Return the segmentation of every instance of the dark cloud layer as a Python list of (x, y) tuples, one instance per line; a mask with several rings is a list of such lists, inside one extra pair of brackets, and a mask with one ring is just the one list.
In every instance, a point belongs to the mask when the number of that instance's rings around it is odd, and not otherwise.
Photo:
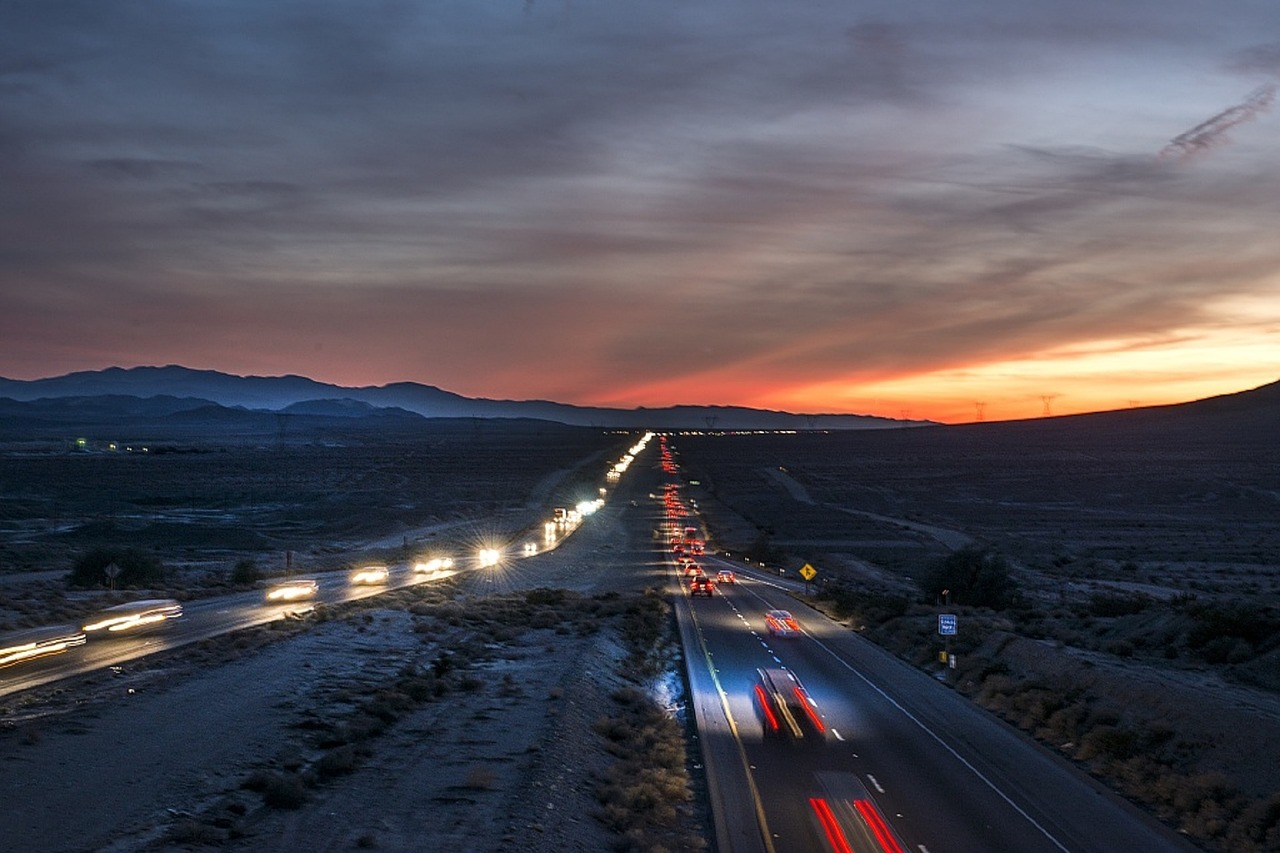
[[(13, 1), (0, 8), (0, 375), (33, 377), (118, 364), (178, 362), (239, 372), (304, 374), (358, 385), (413, 379), (472, 394), (650, 405), (679, 402), (775, 404), (806, 389), (871, 383), (1041, 359), (1047, 351), (1127, 340), (1180, 341), (1188, 328), (1223, 331), (1222, 305), (1263, 305), (1278, 286), (1276, 117), (1262, 114), (1231, 128), (1230, 144), (1187, 163), (1159, 159), (1162, 146), (1280, 74), (1280, 6), (1259, 0), (1234, 4), (1230, 16), (1196, 2), (915, 4), (643, 3), (312, 2), (185, 4)], [(1261, 347), (1275, 331), (1240, 314), (1237, 321)], [(811, 399), (809, 409), (849, 407), (849, 401)], [(718, 397), (694, 396), (712, 378)]]

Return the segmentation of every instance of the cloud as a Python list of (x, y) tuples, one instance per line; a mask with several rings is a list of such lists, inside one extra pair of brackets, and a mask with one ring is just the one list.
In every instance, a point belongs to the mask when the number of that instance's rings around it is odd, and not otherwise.
[(1203, 153), (1227, 141), (1227, 132), (1237, 126), (1252, 120), (1270, 109), (1275, 100), (1276, 88), (1275, 84), (1264, 84), (1250, 93), (1242, 103), (1232, 106), (1189, 130), (1177, 136), (1161, 150), (1160, 156), (1173, 159), (1184, 159)]
[(1280, 77), (1280, 43), (1273, 42), (1250, 46), (1234, 53), (1227, 62), (1227, 68), (1236, 73), (1255, 77), (1260, 74), (1275, 78)]
[(762, 382), (814, 386), (1015, 357), (1048, 345), (1085, 344), (1095, 335), (1156, 334), (1197, 319), (1212, 299), (1258, 292), (1272, 263), (1276, 176), (1252, 148), (1189, 171), (1149, 155), (1187, 113), (1196, 74), (1262, 74), (1280, 53), (1255, 41), (1273, 7), (1205, 18), (1192, 5), (1036, 2), (865, 4), (856, 9), (763, 2), (592, 4), (247, 3), (176, 5), (16, 2), (0, 8), (0, 312), (16, 318), (5, 341), (51, 372), (125, 362), (186, 362), (256, 373), (316, 371), (335, 381), (423, 380), (468, 393), (621, 401), (632, 392), (659, 406), (661, 389), (715, 388), (722, 403)]

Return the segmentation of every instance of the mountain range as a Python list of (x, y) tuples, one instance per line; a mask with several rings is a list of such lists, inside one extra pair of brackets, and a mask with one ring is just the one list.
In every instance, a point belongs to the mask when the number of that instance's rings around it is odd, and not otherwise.
[[(431, 386), (406, 381), (382, 386), (344, 387), (293, 375), (276, 377), (242, 376), (173, 365), (161, 367), (110, 368), (36, 380), (0, 379), (0, 427), (11, 437), (30, 429), (56, 430), (83, 424), (150, 424), (194, 433), (207, 429), (262, 433), (285, 430), (284, 416), (290, 423), (364, 428), (376, 425), (409, 426), (424, 419), (515, 420), (612, 429), (811, 430), (858, 430), (937, 426), (934, 422), (845, 414), (801, 414), (733, 406), (683, 406), (625, 409), (577, 406), (542, 400), (516, 401), (466, 397)], [(961, 425), (967, 429), (1019, 431), (1025, 426), (1045, 435), (1074, 430), (1076, 424), (1087, 421), (1094, 433), (1153, 429), (1162, 434), (1171, 429), (1205, 435), (1280, 435), (1280, 381), (1256, 389), (1183, 403), (1058, 417)]]
[[(240, 412), (246, 415), (267, 413), (330, 418), (417, 418), (528, 419), (599, 428), (756, 430), (823, 429), (828, 430), (873, 429), (928, 425), (932, 422), (846, 414), (801, 414), (733, 406), (683, 406), (625, 409), (578, 406), (542, 400), (517, 401), (470, 398), (427, 385), (404, 381), (381, 386), (343, 387), (293, 375), (275, 377), (243, 376), (171, 365), (160, 367), (109, 368), (35, 380), (0, 379), (0, 415), (7, 420), (19, 418), (50, 424), (91, 418), (228, 417)], [(218, 407), (232, 411), (217, 414)]]

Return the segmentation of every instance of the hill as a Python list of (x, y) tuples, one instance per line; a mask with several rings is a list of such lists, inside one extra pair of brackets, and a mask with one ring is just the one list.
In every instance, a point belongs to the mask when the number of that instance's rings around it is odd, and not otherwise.
[(537, 419), (569, 425), (629, 429), (713, 429), (721, 430), (876, 429), (924, 425), (930, 422), (845, 414), (800, 414), (743, 407), (709, 406), (622, 409), (577, 406), (542, 400), (497, 400), (465, 397), (431, 386), (406, 381), (382, 386), (342, 387), (294, 375), (276, 377), (242, 376), (172, 365), (161, 367), (110, 368), (36, 380), (0, 379), (0, 399), (41, 405), (9, 413), (37, 420), (70, 412), (69, 405), (53, 402), (73, 398), (85, 411), (118, 403), (135, 417), (161, 414), (158, 408), (149, 412), (139, 403), (122, 404), (122, 398), (198, 400), (205, 404), (250, 410), (344, 417), (367, 417), (382, 409), (429, 418)]

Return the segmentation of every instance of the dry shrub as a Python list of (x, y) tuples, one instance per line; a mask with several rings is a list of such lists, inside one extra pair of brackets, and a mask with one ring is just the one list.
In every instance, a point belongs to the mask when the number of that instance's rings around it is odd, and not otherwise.
[(316, 764), (316, 770), (322, 778), (330, 778), (351, 773), (355, 770), (358, 764), (359, 754), (353, 745), (346, 744), (326, 752)]
[(172, 843), (184, 845), (211, 845), (219, 843), (225, 840), (225, 833), (217, 828), (199, 820), (191, 818), (187, 818), (179, 821), (170, 828), (167, 834), (168, 840)]
[[(641, 851), (662, 848), (661, 839), (678, 832), (680, 809), (692, 799), (686, 767), (686, 753), (683, 732), (678, 724), (664, 713), (643, 691), (628, 687), (615, 692), (612, 697), (619, 707), (618, 715), (599, 718), (593, 725), (594, 731), (606, 740), (605, 749), (619, 759), (605, 771), (594, 793), (601, 807), (595, 815), (605, 826), (622, 836), (622, 849)], [(693, 839), (680, 837), (675, 840), (675, 849), (699, 849)]]
[(472, 790), (493, 790), (496, 786), (498, 778), (497, 774), (491, 769), (486, 767), (476, 767), (469, 772), (462, 786)]
[(301, 807), (306, 798), (305, 787), (302, 777), (295, 773), (278, 773), (266, 770), (256, 770), (241, 784), (244, 788), (261, 793), (265, 805), (272, 808), (293, 809)]

